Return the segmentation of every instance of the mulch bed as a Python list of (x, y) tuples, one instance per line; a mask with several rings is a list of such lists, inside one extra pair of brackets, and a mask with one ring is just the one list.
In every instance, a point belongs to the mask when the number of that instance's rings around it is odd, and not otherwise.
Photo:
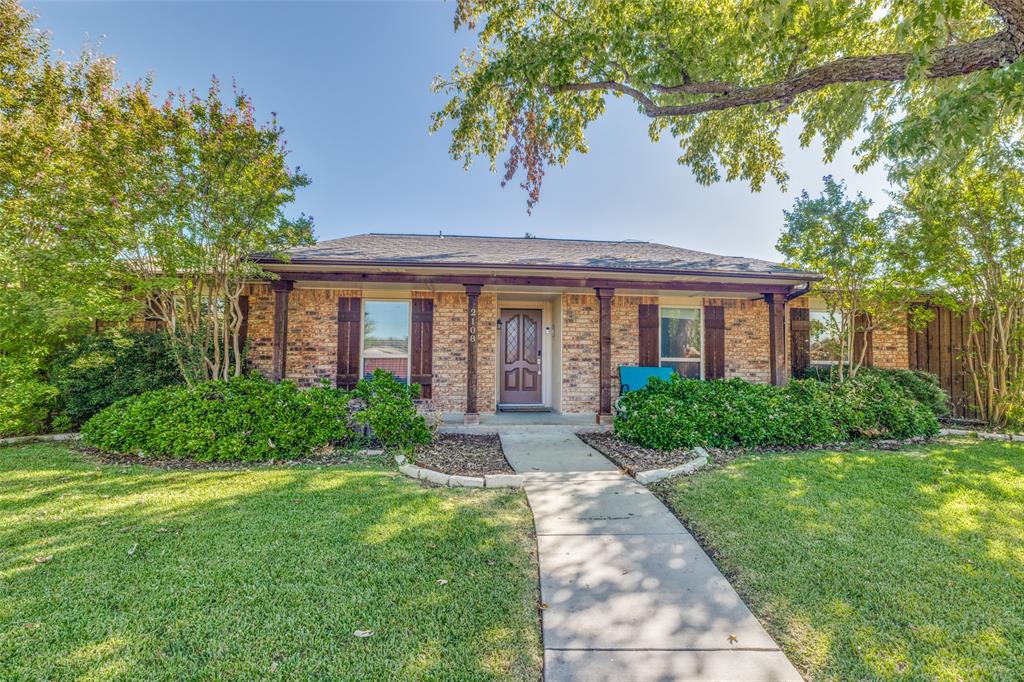
[(634, 472), (645, 471), (662, 468), (671, 468), (685, 463), (695, 458), (691, 450), (687, 449), (681, 449), (666, 451), (640, 447), (629, 443), (608, 432), (585, 432), (577, 434), (580, 439), (606, 456), (614, 463), (628, 472)]
[(430, 444), (417, 447), (414, 454), (414, 458), (416, 465), (446, 474), (478, 476), (485, 474), (510, 474), (515, 473), (505, 458), (498, 435), (494, 434), (479, 435), (438, 433)]
[(188, 459), (164, 459), (144, 457), (137, 455), (107, 452), (92, 448), (81, 446), (73, 449), (99, 463), (123, 466), (141, 465), (156, 468), (172, 470), (248, 470), (259, 468), (309, 465), (330, 466), (352, 464), (383, 457), (381, 451), (361, 452), (345, 451), (327, 448), (311, 457), (301, 459), (243, 462), (237, 461), (200, 462)]

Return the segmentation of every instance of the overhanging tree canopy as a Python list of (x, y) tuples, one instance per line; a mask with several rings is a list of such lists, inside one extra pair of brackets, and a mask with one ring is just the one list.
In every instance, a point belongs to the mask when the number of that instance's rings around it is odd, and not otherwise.
[(545, 166), (565, 163), (572, 152), (586, 152), (585, 127), (604, 113), (607, 94), (631, 98), (649, 119), (652, 139), (667, 131), (681, 141), (680, 163), (689, 166), (703, 184), (725, 178), (746, 180), (756, 191), (768, 175), (783, 184), (786, 178), (778, 132), (792, 114), (803, 118), (802, 144), (820, 134), (827, 159), (859, 131), (866, 135), (858, 150), (865, 166), (884, 156), (903, 164), (953, 157), (993, 131), (1018, 125), (1024, 112), (1024, 0), (849, 0), (836, 2), (747, 0), (638, 0), (630, 2), (573, 2), (566, 0), (459, 0), (454, 26), (478, 29), (478, 44), (436, 88), (452, 96), (435, 118), (434, 129), (454, 123), (451, 155), (468, 163), (477, 155), (488, 156), (493, 167), (506, 151), (505, 182), (524, 168), (529, 207), (537, 201)]

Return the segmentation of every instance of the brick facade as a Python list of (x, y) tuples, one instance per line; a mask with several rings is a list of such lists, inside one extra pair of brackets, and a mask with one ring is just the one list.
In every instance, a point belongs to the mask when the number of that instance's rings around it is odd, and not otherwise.
[(600, 384), (599, 367), (600, 340), (599, 335), (599, 306), (596, 294), (563, 294), (562, 299), (561, 410), (565, 413), (593, 413), (599, 411)]
[(246, 361), (249, 366), (256, 372), (267, 377), (271, 377), (274, 303), (274, 296), (268, 284), (248, 285), (246, 293), (249, 299), (248, 334)]
[(612, 391), (613, 399), (619, 395), (620, 387), (618, 372), (618, 367), (624, 365), (639, 365), (639, 335), (638, 331), (639, 313), (639, 305), (644, 304), (654, 304), (658, 303), (658, 298), (653, 296), (613, 296), (611, 309), (612, 325), (612, 350), (611, 355), (612, 377)]
[(908, 329), (906, 315), (902, 315), (898, 320), (891, 324), (877, 328), (872, 331), (872, 341), (873, 363), (876, 367), (908, 369), (910, 365)]
[[(464, 411), (466, 406), (468, 327), (468, 300), (466, 295), (461, 293), (436, 293), (434, 298), (433, 343), (433, 403), (436, 410), (443, 411)], [(477, 391), (479, 412), (494, 412), (496, 408), (495, 388), (496, 384), (497, 308), (497, 298), (495, 294), (482, 293), (478, 300), (478, 352)]]
[[(372, 294), (356, 290), (296, 287), (290, 294), (286, 376), (303, 386), (313, 385), (323, 378), (334, 380), (337, 358), (337, 299), (342, 296), (372, 298)], [(593, 413), (599, 409), (599, 308), (597, 296), (586, 293), (561, 294), (561, 319), (553, 321), (561, 330), (560, 366), (554, 369), (560, 376), (560, 410), (566, 413)], [(433, 346), (433, 406), (440, 411), (464, 412), (466, 404), (467, 298), (463, 292), (412, 292), (410, 297), (434, 299)], [(725, 377), (735, 377), (764, 383), (770, 379), (768, 307), (762, 300), (707, 298), (702, 305), (723, 305), (725, 314)], [(486, 291), (479, 296), (478, 357), (478, 410), (482, 413), (495, 412), (497, 401), (497, 338), (498, 295)], [(619, 394), (618, 366), (638, 364), (638, 305), (658, 302), (657, 296), (616, 296), (612, 300), (612, 396)], [(268, 285), (251, 285), (245, 293), (249, 296), (248, 361), (253, 370), (268, 376), (271, 370), (274, 296)], [(873, 331), (874, 363), (881, 367), (908, 367), (907, 325), (899, 323)], [(804, 298), (786, 304), (785, 375), (790, 372), (789, 308), (808, 306)]]
[(333, 384), (337, 365), (337, 337), (338, 297), (347, 294), (331, 289), (308, 289), (296, 288), (289, 294), (288, 315), (287, 354), (285, 377), (304, 387), (316, 384), (322, 379), (329, 379)]
[(709, 299), (704, 299), (704, 305), (723, 305), (725, 318), (724, 351), (725, 378), (740, 378), (750, 381), (767, 383), (770, 379), (771, 373), (769, 359), (770, 340), (769, 336), (768, 305), (763, 300), (729, 299)]

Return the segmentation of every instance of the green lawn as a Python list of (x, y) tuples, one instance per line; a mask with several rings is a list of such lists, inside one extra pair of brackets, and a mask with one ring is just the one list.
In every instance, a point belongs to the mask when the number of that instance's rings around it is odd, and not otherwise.
[[(522, 493), (429, 489), (375, 466), (261, 468), (247, 471), (163, 471), (144, 467), (100, 466), (58, 444), (0, 448), (0, 666), (4, 679), (233, 679), (274, 678), (519, 680), (540, 678), (541, 656), (535, 550), (529, 509)], [(372, 630), (370, 638), (353, 637), (356, 630)]]
[(836, 680), (890, 679), (1007, 680), (1024, 677), (1024, 447), (1016, 444), (956, 440), (902, 452), (819, 452), (741, 457), (725, 466), (674, 482), (668, 494), (679, 515), (692, 529), (801, 671), (811, 679)]

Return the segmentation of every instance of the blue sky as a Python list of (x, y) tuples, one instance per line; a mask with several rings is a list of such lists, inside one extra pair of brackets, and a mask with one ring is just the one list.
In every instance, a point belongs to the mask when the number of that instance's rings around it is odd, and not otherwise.
[(804, 187), (817, 194), (824, 174), (833, 173), (882, 205), (887, 185), (882, 168), (856, 175), (849, 154), (826, 166), (818, 148), (799, 149), (794, 126), (786, 135), (787, 167), (792, 178), (785, 192), (770, 184), (756, 195), (742, 182), (700, 187), (686, 168), (677, 165), (678, 144), (669, 137), (654, 145), (647, 136), (647, 121), (626, 101), (614, 100), (607, 115), (589, 129), (590, 154), (574, 157), (566, 168), (548, 171), (541, 199), (532, 216), (526, 214), (524, 193), (516, 187), (502, 188), (484, 159), (467, 172), (447, 155), (448, 133), (428, 135), (430, 116), (445, 100), (429, 90), (433, 76), (447, 73), (463, 47), (472, 45), (472, 35), (452, 30), (452, 2), (271, 3), (267, 2), (23, 2), (39, 15), (38, 26), (52, 32), (53, 47), (76, 54), (85, 42), (98, 43), (102, 53), (116, 57), (122, 78), (133, 80), (152, 73), (159, 93), (176, 88), (205, 90), (213, 74), (228, 84), (233, 79), (251, 95), (261, 118), (275, 111), (286, 130), (292, 161), (310, 175), (314, 184), (300, 192), (295, 208), (313, 216), (320, 240), (366, 231), (504, 235), (649, 240), (730, 255), (778, 258), (773, 247), (782, 224), (782, 213)]

